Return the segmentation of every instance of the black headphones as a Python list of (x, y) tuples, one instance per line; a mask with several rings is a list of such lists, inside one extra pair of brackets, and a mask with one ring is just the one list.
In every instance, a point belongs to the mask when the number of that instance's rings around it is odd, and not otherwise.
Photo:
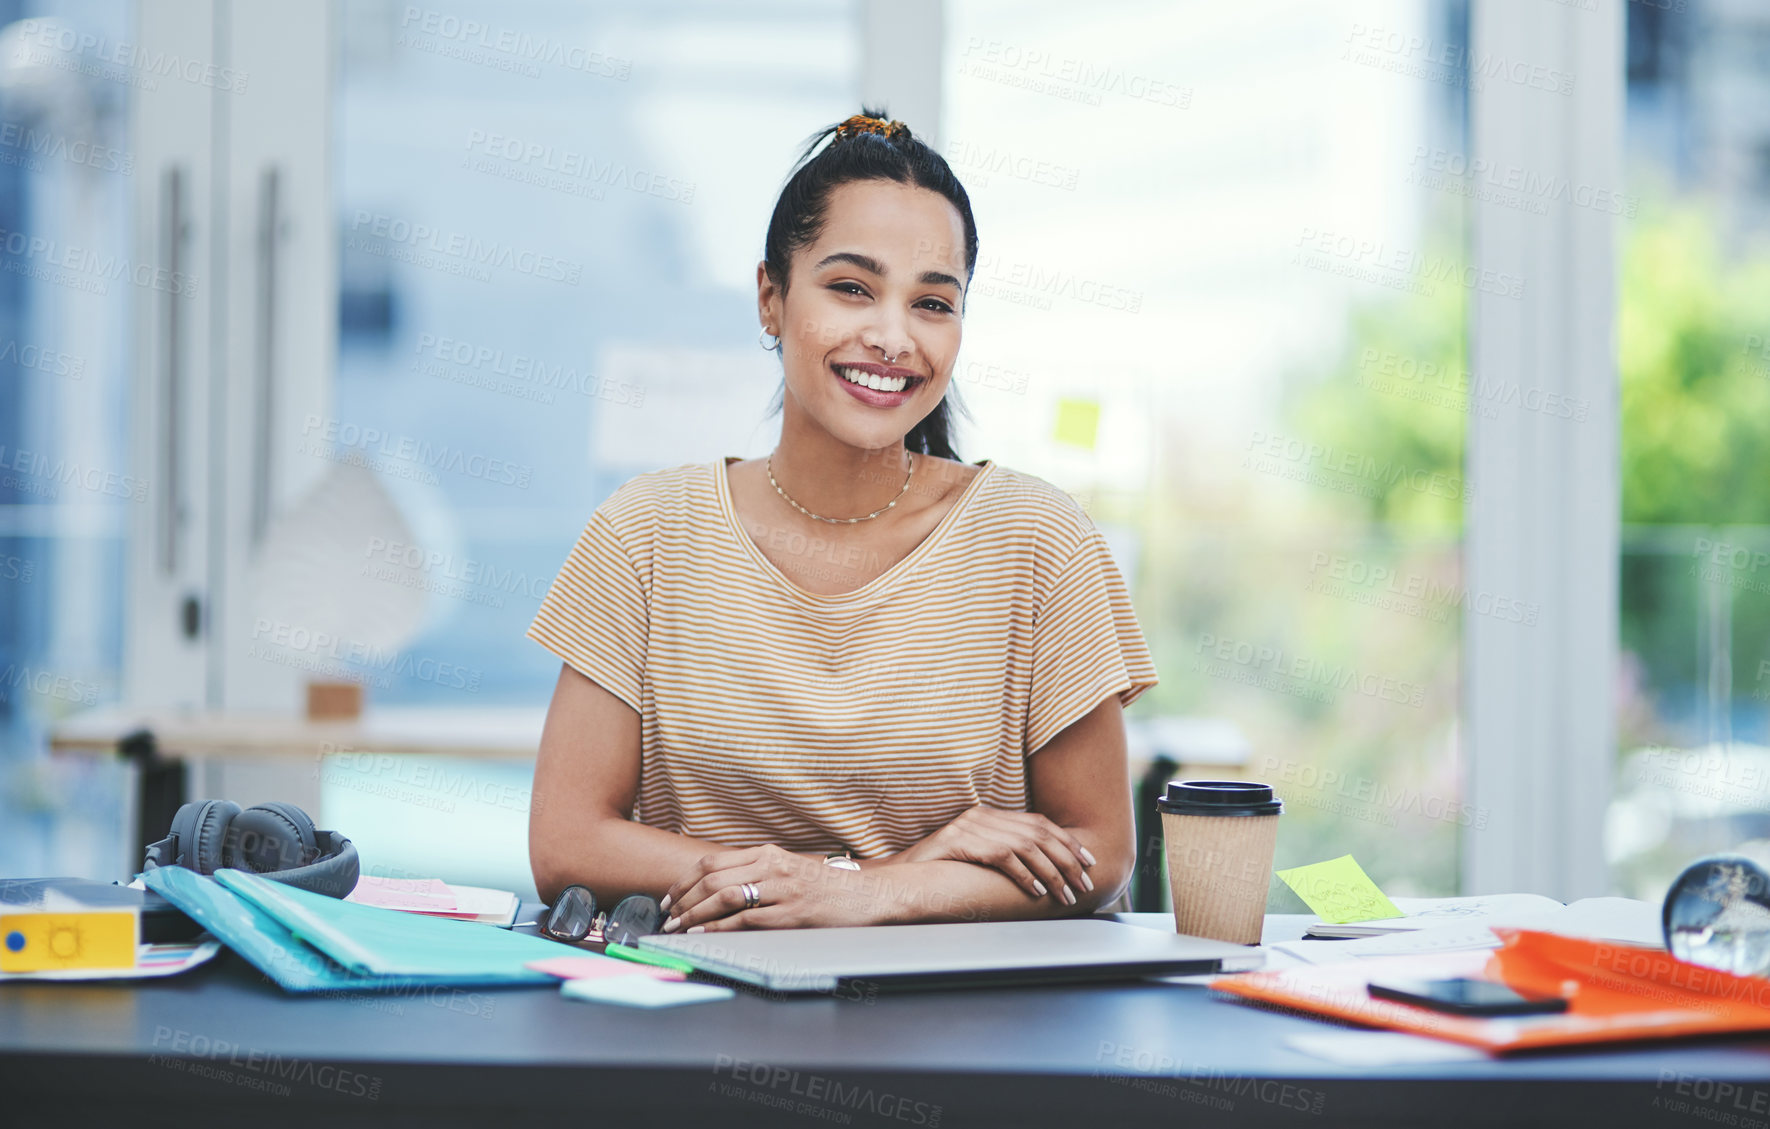
[(270, 801), (244, 810), (226, 800), (204, 800), (183, 804), (174, 817), (168, 837), (146, 847), (143, 871), (162, 866), (184, 866), (206, 876), (223, 867), (245, 870), (313, 892), (341, 899), (353, 891), (359, 876), (358, 856), (351, 842), (335, 831), (316, 830), (310, 817), (296, 805)]

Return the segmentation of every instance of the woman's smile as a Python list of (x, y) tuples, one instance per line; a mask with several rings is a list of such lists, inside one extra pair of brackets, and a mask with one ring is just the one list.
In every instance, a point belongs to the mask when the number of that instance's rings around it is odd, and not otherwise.
[(911, 370), (872, 363), (854, 363), (834, 362), (829, 366), (832, 373), (850, 395), (870, 406), (885, 408), (896, 407), (908, 401), (927, 379)]

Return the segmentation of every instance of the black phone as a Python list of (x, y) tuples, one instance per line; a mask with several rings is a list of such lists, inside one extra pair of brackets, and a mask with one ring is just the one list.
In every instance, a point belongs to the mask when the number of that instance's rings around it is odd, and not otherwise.
[(1500, 983), (1486, 980), (1466, 978), (1373, 982), (1368, 985), (1369, 995), (1443, 1012), (1467, 1016), (1499, 1016), (1561, 1013), (1566, 1010), (1569, 1001), (1563, 996), (1527, 997)]

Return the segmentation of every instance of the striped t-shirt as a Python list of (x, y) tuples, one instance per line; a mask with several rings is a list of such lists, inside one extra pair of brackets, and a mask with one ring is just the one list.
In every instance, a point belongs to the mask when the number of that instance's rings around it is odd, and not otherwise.
[(812, 594), (789, 582), (743, 530), (722, 459), (643, 474), (623, 484), (593, 512), (526, 634), (633, 708), (641, 717), (640, 777), (632, 819), (734, 848), (772, 843), (796, 852), (850, 849), (860, 858), (903, 850), (978, 803), (1013, 811), (1028, 807), (1025, 759), (1113, 693), (1127, 706), (1158, 681), (1154, 665), (1106, 541), (1074, 499), (1042, 479), (986, 462), (932, 533), (903, 560), (855, 592)]

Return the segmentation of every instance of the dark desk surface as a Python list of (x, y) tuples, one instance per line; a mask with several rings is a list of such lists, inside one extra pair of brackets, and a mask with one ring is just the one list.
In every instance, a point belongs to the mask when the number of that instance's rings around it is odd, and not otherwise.
[(1150, 984), (962, 991), (847, 999), (775, 1000), (744, 995), (726, 1002), (650, 1011), (566, 1001), (551, 987), (312, 997), (285, 994), (232, 952), (179, 977), (130, 985), (0, 984), (0, 1124), (113, 1129), (159, 1124), (250, 1126), (391, 1124), (531, 1126), (537, 1114), (605, 1125), (1077, 1125), (1398, 1126), (1488, 1124), (1746, 1126), (1770, 1123), (1770, 1040), (1712, 1042), (1459, 1063), (1365, 1068), (1334, 1065), (1284, 1046), (1288, 1034), (1335, 1030), (1329, 1024), (1218, 999), (1202, 987)]

